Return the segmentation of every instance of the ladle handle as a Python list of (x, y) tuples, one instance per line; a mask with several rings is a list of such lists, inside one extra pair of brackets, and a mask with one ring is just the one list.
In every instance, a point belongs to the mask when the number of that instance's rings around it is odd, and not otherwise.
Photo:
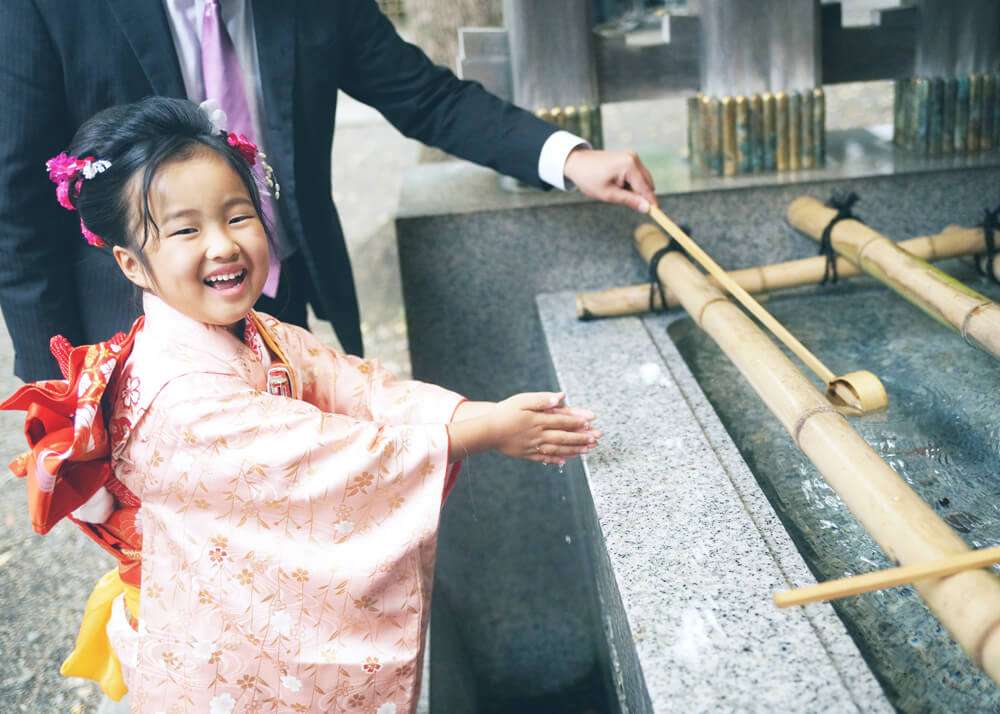
[(657, 206), (650, 206), (649, 214), (660, 227), (686, 250), (688, 254), (706, 269), (726, 291), (732, 295), (782, 342), (811, 370), (828, 386), (837, 378), (828, 368), (748, 293), (741, 287), (706, 253), (670, 219)]
[(960, 554), (946, 559), (886, 569), (861, 575), (838, 579), (815, 585), (774, 593), (773, 598), (776, 605), (783, 608), (842, 598), (866, 592), (894, 587), (929, 578), (948, 576), (966, 570), (981, 568), (1000, 562), (1000, 545)]

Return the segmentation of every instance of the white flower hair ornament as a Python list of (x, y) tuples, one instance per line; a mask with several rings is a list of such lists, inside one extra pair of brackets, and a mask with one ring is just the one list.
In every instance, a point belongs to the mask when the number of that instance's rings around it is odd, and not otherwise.
[(228, 116), (221, 108), (218, 101), (213, 99), (208, 99), (200, 103), (199, 108), (205, 114), (212, 126), (215, 133), (226, 133), (228, 130)]
[[(266, 160), (266, 156), (247, 136), (227, 130), (228, 117), (215, 99), (208, 99), (198, 106), (206, 116), (211, 124), (215, 133), (224, 135), (228, 144), (238, 150), (249, 166), (260, 189), (265, 195), (272, 196), (276, 200), (280, 198), (280, 186), (275, 178), (273, 169)], [(263, 175), (253, 169), (259, 162)]]
[(81, 172), (86, 180), (92, 179), (99, 174), (110, 168), (111, 162), (107, 160), (98, 160), (94, 161), (88, 161), (84, 163)]

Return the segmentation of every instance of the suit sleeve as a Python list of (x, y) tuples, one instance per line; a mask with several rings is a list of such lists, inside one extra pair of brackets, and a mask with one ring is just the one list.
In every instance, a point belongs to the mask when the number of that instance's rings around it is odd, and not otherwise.
[(0, 6), (0, 189), (0, 307), (15, 347), (15, 374), (26, 382), (61, 376), (48, 350), (49, 337), (61, 333), (77, 344), (81, 339), (80, 318), (76, 307), (71, 244), (77, 218), (57, 205), (53, 188), (44, 171), (44, 161), (65, 148), (72, 136), (66, 117), (64, 82), (58, 53), (39, 12), (31, 0), (5, 0)]
[(404, 135), (536, 186), (547, 188), (538, 175), (539, 156), (546, 139), (556, 131), (555, 127), (487, 92), (479, 83), (459, 80), (449, 69), (434, 64), (420, 49), (402, 40), (374, 0), (349, 0), (344, 3), (348, 9), (350, 49), (344, 54), (347, 64), (342, 89), (355, 98), (378, 109)]

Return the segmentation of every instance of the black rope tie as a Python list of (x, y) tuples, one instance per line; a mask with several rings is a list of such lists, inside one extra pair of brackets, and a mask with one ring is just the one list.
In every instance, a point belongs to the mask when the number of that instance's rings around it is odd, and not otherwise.
[(1000, 280), (995, 274), (993, 268), (994, 257), (998, 254), (995, 238), (995, 233), (1000, 226), (1000, 206), (993, 210), (984, 209), (984, 217), (981, 225), (986, 249), (984, 254), (976, 256), (976, 266), (978, 271), (996, 284), (1000, 284)]
[[(655, 305), (655, 299), (658, 293), (661, 303), (660, 311), (667, 311), (667, 298), (663, 286), (658, 277), (658, 267), (661, 260), (669, 253), (675, 251), (687, 255), (682, 246), (671, 237), (667, 245), (657, 251), (651, 256), (649, 264), (649, 281), (650, 285), (649, 300), (649, 312), (657, 312)], [(686, 226), (679, 226), (686, 235), (691, 235), (690, 229)]]
[(836, 284), (839, 278), (836, 261), (837, 256), (832, 243), (832, 229), (840, 220), (851, 219), (862, 221), (851, 212), (854, 205), (860, 198), (855, 192), (845, 194), (836, 191), (826, 205), (837, 210), (837, 212), (824, 229), (821, 236), (819, 251), (819, 255), (825, 255), (827, 260), (821, 285)]

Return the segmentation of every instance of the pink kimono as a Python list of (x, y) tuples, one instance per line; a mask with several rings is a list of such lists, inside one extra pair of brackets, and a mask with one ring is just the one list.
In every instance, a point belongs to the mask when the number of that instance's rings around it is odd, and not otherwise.
[(441, 503), (458, 470), (448, 465), (449, 445), (446, 427), (463, 397), (429, 384), (395, 380), (376, 364), (331, 351), (306, 331), (260, 315), (267, 332), (279, 344), (297, 380), (297, 399), (271, 395), (265, 387), (271, 358), (260, 336), (250, 335), (249, 347), (227, 330), (191, 320), (153, 296), (145, 296), (145, 322), (121, 376), (111, 418), (113, 472), (143, 502), (137, 521), (142, 533), (141, 608), (137, 633), (119, 615), (107, 627), (123, 668), (134, 711), (151, 712), (357, 711), (385, 714), (413, 712), (417, 701)]

